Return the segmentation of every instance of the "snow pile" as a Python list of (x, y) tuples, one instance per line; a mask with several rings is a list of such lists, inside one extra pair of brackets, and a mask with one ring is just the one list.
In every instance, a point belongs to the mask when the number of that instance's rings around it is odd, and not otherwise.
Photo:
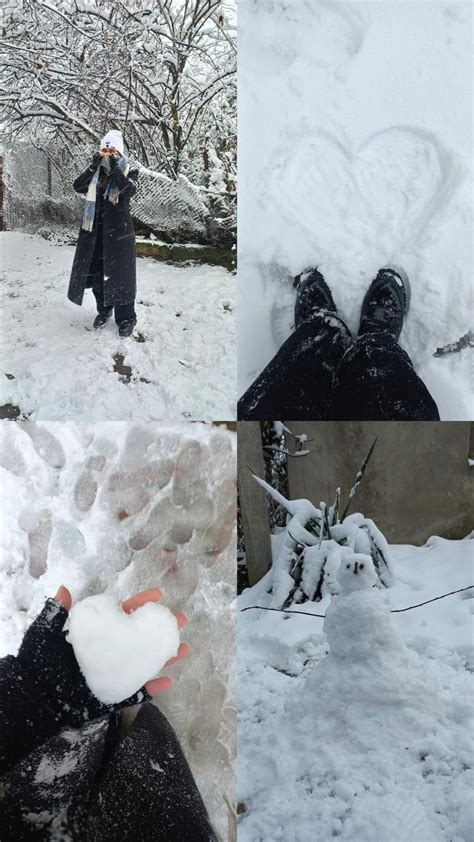
[(67, 423), (1, 422), (0, 427), (0, 547), (0, 656), (17, 651), (25, 629), (62, 583), (70, 589), (74, 604), (87, 597), (104, 593), (122, 601), (147, 588), (160, 587), (164, 601), (173, 612), (184, 611), (189, 621), (182, 634), (192, 647), (190, 656), (164, 672), (175, 682), (170, 691), (156, 699), (177, 732), (212, 818), (225, 836), (229, 818), (224, 796), (233, 797), (232, 757), (235, 734), (235, 708), (232, 685), (232, 659), (228, 657), (234, 642), (235, 550), (235, 435), (222, 427), (193, 423)]
[(40, 420), (102, 420), (182, 418), (227, 419), (235, 417), (235, 279), (223, 268), (205, 265), (178, 267), (143, 258), (137, 260), (138, 293), (136, 302), (137, 324), (133, 339), (120, 339), (113, 319), (100, 331), (91, 329), (96, 310), (92, 292), (87, 290), (82, 309), (65, 298), (75, 247), (54, 245), (40, 238), (15, 232), (3, 232), (2, 237), (2, 309), (5, 329), (2, 333), (2, 368), (0, 404), (13, 404), (24, 416)]
[(67, 623), (68, 641), (73, 647), (77, 661), (90, 689), (99, 700), (106, 704), (118, 703), (130, 697), (151, 679), (156, 678), (168, 659), (176, 656), (179, 644), (179, 634), (176, 618), (166, 606), (151, 602), (139, 607), (130, 614), (124, 613), (118, 600), (110, 594), (99, 594), (85, 599), (72, 606)]
[[(404, 614), (390, 614), (391, 607), (404, 607), (472, 582), (472, 540), (456, 541), (433, 539), (424, 547), (392, 547), (397, 580), (390, 590), (372, 589), (373, 572), (365, 559), (345, 558), (338, 575), (340, 594), (315, 606), (298, 606), (299, 610), (327, 614), (325, 619), (250, 611), (239, 615), (240, 716), (238, 798), (243, 804), (239, 836), (244, 842), (261, 842), (269, 838), (291, 842), (314, 838), (337, 838), (360, 842), (468, 842), (472, 832), (472, 799), (474, 747), (471, 737), (473, 714), (472, 592), (460, 594)], [(268, 577), (241, 597), (241, 605), (268, 604)]]
[(389, 262), (405, 267), (411, 282), (413, 300), (400, 341), (439, 405), (442, 419), (470, 419), (470, 349), (434, 360), (434, 350), (460, 338), (472, 327), (471, 176), (471, 3), (336, 2), (248, 0), (239, 7), (239, 192), (240, 394), (253, 381), (291, 331), (294, 320), (293, 276), (317, 264), (332, 290), (338, 311), (356, 334), (364, 292), (380, 268)]

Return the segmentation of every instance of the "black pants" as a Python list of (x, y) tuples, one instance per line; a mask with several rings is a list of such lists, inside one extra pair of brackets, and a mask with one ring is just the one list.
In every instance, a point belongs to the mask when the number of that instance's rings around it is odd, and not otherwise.
[[(93, 840), (100, 842), (141, 842), (145, 840), (164, 842), (218, 842), (193, 776), (174, 731), (162, 713), (151, 704), (144, 704), (128, 730), (121, 737), (112, 723), (107, 731), (107, 720), (94, 720), (79, 729), (64, 729), (28, 755), (2, 777), (2, 786), (5, 791), (0, 800), (0, 837), (3, 842), (43, 842), (52, 838), (81, 842)], [(60, 781), (41, 778), (44, 766), (68, 770), (61, 774)], [(52, 821), (58, 825), (54, 836)]]
[(160, 711), (152, 704), (142, 706), (134, 722), (121, 740), (110, 748), (110, 756), (106, 764), (102, 763), (98, 779), (87, 805), (87, 818), (83, 819), (84, 836), (77, 835), (78, 839), (95, 839), (101, 842), (137, 842), (141, 840), (162, 840), (166, 842), (217, 842), (217, 838), (212, 828), (203, 802), (174, 730)]
[(336, 316), (320, 310), (311, 319), (301, 324), (282, 346), (272, 360), (238, 402), (238, 418), (261, 420), (277, 418), (291, 420), (439, 420), (438, 408), (426, 387), (417, 375), (407, 354), (389, 335), (382, 333), (367, 334), (354, 340), (344, 322)]
[(136, 315), (134, 307), (134, 301), (124, 304), (109, 306), (104, 305), (103, 294), (103, 286), (93, 285), (92, 290), (96, 300), (97, 310), (100, 315), (107, 315), (114, 310), (115, 320), (116, 324), (119, 325), (126, 321), (136, 320)]

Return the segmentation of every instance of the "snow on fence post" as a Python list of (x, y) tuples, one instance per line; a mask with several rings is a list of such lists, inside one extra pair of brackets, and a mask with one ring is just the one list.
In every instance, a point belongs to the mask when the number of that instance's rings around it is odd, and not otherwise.
[(5, 231), (4, 214), (4, 185), (3, 181), (4, 165), (4, 156), (0, 154), (0, 231)]
[(260, 422), (247, 421), (239, 424), (238, 473), (241, 514), (245, 545), (249, 586), (254, 585), (266, 574), (271, 565), (271, 547), (268, 511), (265, 498), (252, 476), (253, 470), (263, 475), (265, 471), (263, 455)]

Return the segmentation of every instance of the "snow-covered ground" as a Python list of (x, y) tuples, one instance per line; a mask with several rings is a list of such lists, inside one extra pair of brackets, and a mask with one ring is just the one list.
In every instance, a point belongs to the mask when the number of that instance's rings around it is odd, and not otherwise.
[[(391, 546), (396, 582), (389, 590), (368, 593), (378, 604), (378, 620), (371, 629), (367, 611), (355, 616), (353, 629), (343, 616), (338, 627), (333, 614), (331, 626), (331, 657), (322, 619), (254, 610), (238, 614), (238, 699), (239, 719), (238, 758), (239, 841), (246, 842), (328, 840), (334, 837), (357, 842), (469, 842), (473, 824), (474, 748), (472, 740), (474, 677), (473, 629), (474, 589), (404, 613), (388, 614), (388, 608), (402, 608), (474, 583), (473, 540), (451, 541), (433, 536), (423, 547)], [(257, 585), (240, 596), (239, 607), (270, 604), (270, 573)], [(327, 596), (320, 602), (294, 606), (300, 610), (324, 615), (331, 601)], [(380, 630), (380, 619), (393, 627)], [(349, 647), (353, 653), (345, 659), (341, 656)], [(272, 538), (278, 545), (282, 533)]]
[[(223, 268), (205, 265), (178, 267), (144, 258), (137, 259), (137, 326), (133, 338), (119, 339), (113, 318), (101, 331), (92, 330), (92, 325), (96, 312), (92, 290), (87, 291), (81, 309), (65, 297), (75, 247), (55, 245), (38, 237), (17, 232), (1, 233), (2, 386), (0, 403), (19, 407), (23, 417), (39, 420), (79, 420), (174, 419), (227, 420), (235, 417), (235, 278)], [(129, 383), (114, 368), (116, 354), (123, 356), (123, 365), (131, 368)]]
[(103, 591), (123, 599), (155, 585), (164, 591), (163, 602), (173, 610), (184, 610), (190, 621), (181, 636), (191, 645), (191, 656), (168, 671), (175, 683), (168, 693), (159, 697), (159, 703), (176, 729), (212, 817), (225, 840), (228, 836), (229, 813), (224, 796), (233, 801), (233, 751), (235, 736), (235, 706), (232, 683), (233, 672), (235, 572), (235, 435), (222, 427), (186, 422), (139, 424), (104, 422), (95, 424), (19, 422), (0, 422), (0, 550), (0, 657), (17, 651), (26, 627), (41, 609), (45, 597), (54, 594), (61, 583), (70, 588), (74, 600)]
[(379, 268), (389, 262), (404, 266), (411, 280), (413, 301), (400, 341), (437, 402), (443, 419), (470, 420), (472, 412), (470, 369), (472, 349), (434, 359), (436, 349), (461, 338), (472, 326), (472, 172), (472, 3), (466, 2), (413, 0), (409, 2), (332, 2), (328, 0), (242, 0), (239, 6), (239, 393), (243, 392), (272, 357), (292, 329), (294, 300), (292, 276), (317, 264), (333, 291), (336, 305), (352, 331), (356, 332), (363, 294)]

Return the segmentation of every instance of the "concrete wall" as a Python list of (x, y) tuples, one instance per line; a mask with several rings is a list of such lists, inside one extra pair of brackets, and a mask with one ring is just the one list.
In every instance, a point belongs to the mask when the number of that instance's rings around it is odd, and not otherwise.
[(474, 526), (473, 510), (474, 496), (473, 491), (474, 467), (468, 468), (468, 457), (470, 452), (471, 426), (470, 422), (304, 422), (286, 421), (289, 427), (296, 435), (304, 432), (312, 439), (310, 455), (288, 460), (289, 485), (292, 498), (306, 497), (317, 505), (323, 500), (332, 504), (336, 487), (341, 485), (343, 505), (354, 482), (355, 476), (374, 438), (378, 434), (378, 441), (367, 471), (350, 511), (360, 511), (374, 520), (390, 542), (422, 545), (433, 534), (454, 539), (463, 538)]
[(238, 423), (238, 476), (242, 529), (244, 534), (249, 585), (251, 586), (260, 580), (268, 570), (271, 564), (271, 551), (268, 512), (264, 493), (252, 477), (252, 472), (261, 477), (265, 477), (265, 470), (263, 457), (260, 422), (247, 421)]

